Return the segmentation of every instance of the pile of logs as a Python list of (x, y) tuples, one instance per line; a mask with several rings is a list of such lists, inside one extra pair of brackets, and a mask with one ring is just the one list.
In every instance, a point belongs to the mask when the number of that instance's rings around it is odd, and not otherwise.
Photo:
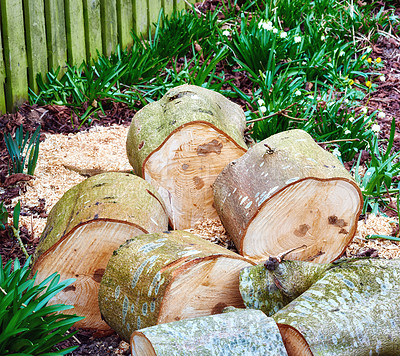
[[(199, 87), (184, 85), (170, 90), (160, 101), (149, 104), (133, 117), (127, 140), (127, 154), (137, 176), (125, 173), (105, 173), (89, 178), (68, 191), (53, 208), (35, 254), (34, 272), (38, 273), (38, 283), (56, 270), (64, 278), (75, 278), (75, 282), (50, 302), (75, 305), (74, 312), (86, 317), (77, 327), (101, 330), (113, 329), (125, 340), (131, 342), (131, 355), (191, 355), (195, 354), (264, 355), (348, 355), (391, 354), (399, 338), (400, 317), (394, 308), (387, 308), (388, 300), (397, 301), (400, 293), (398, 261), (362, 260), (332, 262), (339, 258), (354, 236), (362, 204), (361, 190), (335, 156), (324, 150), (303, 130), (292, 130), (272, 136), (248, 149), (244, 141), (245, 117), (241, 108), (221, 95)], [(193, 227), (196, 222), (205, 218), (220, 219), (239, 252), (235, 253), (183, 230)], [(377, 334), (373, 328), (374, 320), (383, 331)], [(382, 304), (374, 310), (377, 299)]]

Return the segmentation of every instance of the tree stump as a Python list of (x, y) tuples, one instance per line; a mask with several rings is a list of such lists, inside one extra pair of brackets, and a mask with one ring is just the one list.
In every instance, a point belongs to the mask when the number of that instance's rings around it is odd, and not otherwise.
[(133, 331), (158, 324), (196, 317), (219, 313), (227, 306), (244, 307), (239, 291), (239, 270), (253, 264), (239, 255), (185, 231), (173, 231), (138, 236), (122, 245), (113, 255), (110, 259), (101, 282), (99, 293), (99, 305), (101, 313), (104, 319), (124, 340), (128, 341)]
[(131, 345), (132, 355), (149, 356), (162, 356), (223, 355), (241, 356), (246, 355), (259, 356), (282, 356), (287, 355), (279, 330), (274, 320), (260, 311), (248, 309), (237, 309), (225, 313), (157, 325), (136, 331), (131, 335)]
[(75, 282), (52, 298), (51, 304), (61, 303), (75, 306), (70, 312), (85, 316), (83, 320), (75, 324), (75, 327), (103, 330), (109, 330), (108, 326), (101, 318), (98, 306), (98, 289), (105, 268), (109, 258), (114, 250), (127, 240), (139, 234), (167, 230), (168, 220), (161, 198), (151, 185), (142, 179), (131, 174), (117, 173), (106, 173), (91, 177), (67, 191), (49, 213), (47, 224), (35, 252), (34, 257), (35, 262), (32, 271), (38, 274), (36, 280), (38, 284), (52, 273), (57, 271), (62, 279), (75, 278)]
[(127, 136), (127, 152), (129, 160), (136, 173), (152, 184), (163, 198), (167, 207), (170, 223), (173, 229), (186, 229), (194, 226), (196, 222), (204, 218), (219, 219), (213, 204), (212, 184), (217, 176), (228, 163), (244, 154), (247, 149), (243, 136), (245, 126), (245, 116), (243, 110), (220, 94), (197, 86), (183, 85), (172, 89), (159, 101), (148, 104), (134, 116)]
[(241, 254), (247, 257), (257, 260), (265, 259), (295, 248), (296, 249), (287, 255), (287, 259), (306, 260), (317, 262), (329, 262), (339, 257), (353, 238), (362, 206), (362, 195), (358, 186), (337, 158), (317, 145), (308, 133), (301, 130), (291, 130), (274, 135), (252, 147), (246, 154), (229, 164), (218, 177), (214, 184), (214, 200), (216, 208), (223, 224)]
[(400, 302), (400, 260), (361, 259), (357, 260), (339, 261), (335, 263), (307, 290), (273, 316), (279, 327), (289, 355), (297, 356), (312, 355), (337, 356), (390, 355), (398, 355), (400, 342), (400, 310), (397, 306)]

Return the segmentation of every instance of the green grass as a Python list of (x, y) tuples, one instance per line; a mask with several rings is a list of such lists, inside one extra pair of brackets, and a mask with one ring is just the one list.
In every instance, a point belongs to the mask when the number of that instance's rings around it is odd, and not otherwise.
[[(377, 113), (369, 115), (359, 113), (360, 101), (377, 86), (384, 63), (370, 59), (371, 44), (400, 22), (394, 14), (393, 0), (378, 9), (375, 1), (359, 2), (352, 0), (285, 0), (243, 1), (235, 0), (230, 4), (222, 2), (214, 12), (199, 13), (192, 9), (167, 16), (161, 11), (157, 22), (145, 39), (132, 33), (132, 46), (128, 49), (117, 48), (110, 58), (100, 55), (97, 61), (68, 67), (66, 73), (59, 79), (59, 68), (37, 78), (40, 93), (29, 92), (31, 103), (46, 104), (52, 103), (71, 106), (81, 119), (80, 125), (91, 120), (92, 115), (103, 108), (102, 103), (113, 100), (124, 102), (137, 109), (161, 97), (172, 87), (186, 83), (202, 86), (220, 92), (229, 97), (242, 99), (246, 106), (246, 115), (254, 140), (259, 141), (277, 132), (299, 127), (310, 133), (316, 141), (322, 142), (344, 162), (353, 160), (363, 150), (373, 147), (377, 159), (372, 158), (369, 168), (374, 167), (388, 177), (398, 172), (398, 166), (384, 163), (392, 156), (379, 153), (385, 146), (373, 130)], [(235, 71), (250, 86), (251, 92), (243, 92), (229, 79)], [(364, 209), (377, 210), (367, 194), (376, 194), (367, 189), (363, 192), (367, 202)]]

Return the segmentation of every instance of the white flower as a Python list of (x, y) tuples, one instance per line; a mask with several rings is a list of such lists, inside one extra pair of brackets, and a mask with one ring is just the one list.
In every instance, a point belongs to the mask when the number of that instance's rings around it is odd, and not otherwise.
[(287, 32), (284, 31), (280, 33), (280, 37), (282, 38), (286, 38), (287, 36)]
[(312, 95), (308, 95), (307, 98), (312, 100), (313, 98), (314, 100), (314, 96)]
[(278, 33), (278, 29), (277, 28), (273, 28), (273, 33), (276, 33), (274, 34)]
[(363, 107), (361, 110), (362, 115), (363, 114), (367, 114), (368, 112), (368, 108), (367, 107)]
[(229, 36), (230, 35), (230, 31), (228, 30), (224, 30), (222, 33), (223, 36)]
[(307, 65), (307, 63), (308, 62), (304, 61), (302, 63), (303, 66)]
[(266, 108), (265, 106), (260, 106), (259, 109), (262, 113), (265, 113), (267, 109)]
[(378, 118), (382, 119), (386, 117), (386, 114), (383, 112), (379, 112), (377, 116)]
[(349, 103), (349, 101), (346, 97), (346, 99), (344, 99), (344, 103), (347, 104)]
[(300, 43), (301, 41), (301, 37), (299, 36), (295, 36), (294, 39), (295, 44), (296, 43)]
[(264, 100), (260, 98), (260, 99), (257, 100), (257, 102), (259, 106), (263, 106), (265, 104)]
[(325, 41), (326, 38), (323, 34), (321, 37), (321, 41)]
[(384, 75), (381, 75), (379, 78), (379, 79), (381, 82), (385, 82), (386, 79)]
[(352, 132), (351, 131), (347, 129), (348, 130), (345, 130), (344, 134), (347, 135), (348, 135)]
[(352, 116), (350, 117), (349, 118), (348, 120), (351, 122), (354, 122), (355, 118)]
[(296, 90), (296, 92), (294, 93), (296, 96), (300, 96), (301, 95), (301, 91), (300, 90)]
[(265, 20), (261, 20), (258, 24), (258, 25), (259, 30), (261, 27), (266, 30), (273, 30), (273, 25), (271, 21), (266, 22)]
[(376, 124), (374, 124), (373, 126), (372, 124), (371, 130), (376, 133), (379, 133), (380, 131), (380, 125)]
[(332, 154), (336, 156), (336, 157), (340, 157), (341, 155), (340, 151), (339, 150), (337, 146), (332, 152)]
[(340, 51), (339, 55), (340, 57), (345, 55), (345, 52), (344, 51)]

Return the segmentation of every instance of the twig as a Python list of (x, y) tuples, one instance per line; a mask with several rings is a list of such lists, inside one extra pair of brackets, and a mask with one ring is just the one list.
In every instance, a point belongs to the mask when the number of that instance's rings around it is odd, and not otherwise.
[(23, 252), (27, 260), (30, 256), (29, 255), (20, 236), (19, 231), (17, 228), (16, 230), (14, 226), (11, 226), (11, 227), (13, 231), (14, 236), (17, 239), (21, 249)]
[(298, 118), (290, 116), (284, 113), (281, 113), (281, 115), (292, 120), (299, 121), (308, 121), (308, 119), (302, 118)]
[(360, 139), (356, 138), (354, 139), (340, 139), (328, 141), (322, 142), (317, 142), (317, 144), (321, 145), (340, 142), (356, 141), (360, 141)]
[(248, 124), (264, 120), (277, 115), (281, 115), (283, 113), (288, 109), (293, 106), (299, 104), (296, 102), (294, 103), (293, 103), (284, 109), (278, 111), (278, 112), (259, 118), (247, 121), (246, 124)]

